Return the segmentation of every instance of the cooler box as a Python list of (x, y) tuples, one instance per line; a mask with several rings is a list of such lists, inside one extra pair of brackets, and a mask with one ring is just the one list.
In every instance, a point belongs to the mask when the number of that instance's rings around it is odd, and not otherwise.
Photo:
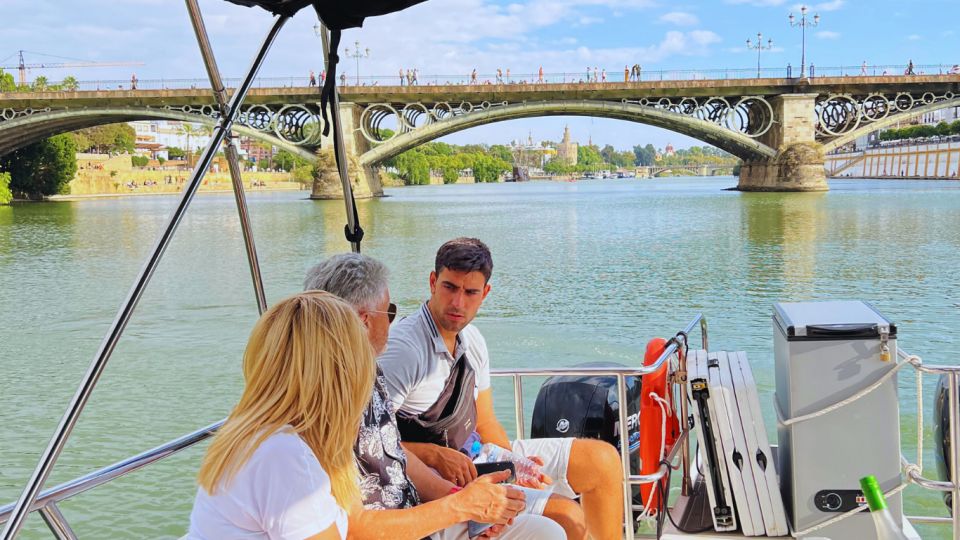
[[(900, 452), (899, 409), (895, 375), (873, 392), (850, 404), (819, 417), (785, 427), (778, 421), (778, 456), (781, 491), (793, 531), (802, 531), (863, 503), (858, 479), (871, 474), (877, 477), (884, 492), (900, 484)], [(817, 411), (851, 396), (874, 383), (896, 366), (896, 327), (870, 305), (861, 301), (775, 303), (773, 318), (776, 389), (775, 403), (781, 418), (793, 418)], [(828, 527), (816, 531), (809, 536), (837, 539), (871, 538), (876, 534), (872, 519), (866, 511)], [(899, 521), (902, 515), (902, 497), (898, 494), (888, 499), (890, 509)], [(887, 349), (886, 360), (882, 359), (882, 349)]]

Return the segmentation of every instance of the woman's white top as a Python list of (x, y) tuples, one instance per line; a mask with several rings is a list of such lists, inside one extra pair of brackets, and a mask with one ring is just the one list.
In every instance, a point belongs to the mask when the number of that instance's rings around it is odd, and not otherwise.
[(309, 447), (299, 436), (285, 428), (270, 436), (260, 445), (227, 485), (221, 484), (215, 495), (210, 495), (202, 486), (198, 490), (190, 519), (190, 526), (186, 538), (194, 540), (233, 539), (280, 539), (301, 540), (317, 534), (336, 524), (341, 540), (347, 536), (347, 515), (332, 496), (330, 479)]

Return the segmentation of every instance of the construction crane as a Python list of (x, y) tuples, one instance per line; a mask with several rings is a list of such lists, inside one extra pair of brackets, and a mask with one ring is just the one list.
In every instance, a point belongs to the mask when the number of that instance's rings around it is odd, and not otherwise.
[[(0, 66), (0, 69), (18, 69), (18, 83), (22, 86), (27, 85), (27, 69), (55, 69), (72, 68), (105, 67), (140, 66), (144, 62), (95, 62), (64, 58), (72, 62), (60, 62), (26, 63), (24, 59), (24, 50), (19, 50), (19, 63), (15, 66)], [(43, 56), (53, 56), (40, 53), (31, 53)]]

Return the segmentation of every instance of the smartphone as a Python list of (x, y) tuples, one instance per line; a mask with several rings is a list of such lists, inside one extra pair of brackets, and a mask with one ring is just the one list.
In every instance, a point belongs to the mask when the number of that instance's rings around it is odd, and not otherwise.
[(504, 482), (514, 482), (516, 478), (515, 470), (516, 471), (514, 463), (507, 461), (498, 461), (500, 462), (479, 463), (475, 465), (478, 476), (479, 476), (505, 470), (510, 470), (510, 477)]
[[(505, 470), (510, 471), (510, 476), (503, 482), (513, 482), (516, 476), (514, 463), (507, 461), (502, 461), (498, 462), (482, 463), (475, 464), (478, 476)], [(492, 524), (468, 521), (468, 535), (471, 539), (476, 537), (483, 533)]]

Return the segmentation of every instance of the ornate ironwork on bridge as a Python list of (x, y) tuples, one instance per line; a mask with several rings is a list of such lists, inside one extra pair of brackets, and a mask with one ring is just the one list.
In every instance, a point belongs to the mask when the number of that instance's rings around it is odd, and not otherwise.
[(841, 94), (830, 94), (817, 97), (815, 108), (817, 117), (816, 128), (816, 136), (819, 142), (827, 142), (852, 133), (861, 128), (878, 129), (883, 126), (875, 124), (893, 117), (914, 116), (918, 113), (950, 106), (949, 102), (960, 102), (953, 92), (936, 93), (932, 92), (915, 93), (899, 92), (894, 94), (872, 93), (863, 95)]
[[(775, 121), (774, 111), (767, 99), (761, 96), (747, 96), (734, 98), (717, 96), (713, 97), (676, 97), (644, 98), (635, 100), (623, 99), (618, 103), (637, 105), (655, 110), (672, 113), (682, 117), (702, 120), (723, 128), (755, 138), (761, 136), (771, 129)], [(444, 102), (426, 103), (421, 102), (405, 103), (374, 103), (366, 106), (361, 114), (360, 129), (363, 136), (372, 143), (380, 143), (400, 134), (408, 133), (420, 127), (465, 115), (511, 105), (508, 101), (484, 101), (477, 103), (464, 101), (457, 103)]]
[[(322, 121), (319, 115), (319, 104), (292, 104), (279, 106), (255, 105), (244, 105), (234, 124), (246, 127), (267, 135), (273, 135), (285, 142), (308, 148), (320, 147)], [(169, 105), (152, 108), (198, 116), (198, 122), (203, 120), (207, 123), (218, 121), (220, 117), (220, 111), (212, 105), (183, 105), (177, 106)], [(18, 109), (6, 108), (0, 109), (0, 127), (5, 122), (53, 112), (64, 112), (77, 109), (43, 107), (39, 108), (26, 107)]]

